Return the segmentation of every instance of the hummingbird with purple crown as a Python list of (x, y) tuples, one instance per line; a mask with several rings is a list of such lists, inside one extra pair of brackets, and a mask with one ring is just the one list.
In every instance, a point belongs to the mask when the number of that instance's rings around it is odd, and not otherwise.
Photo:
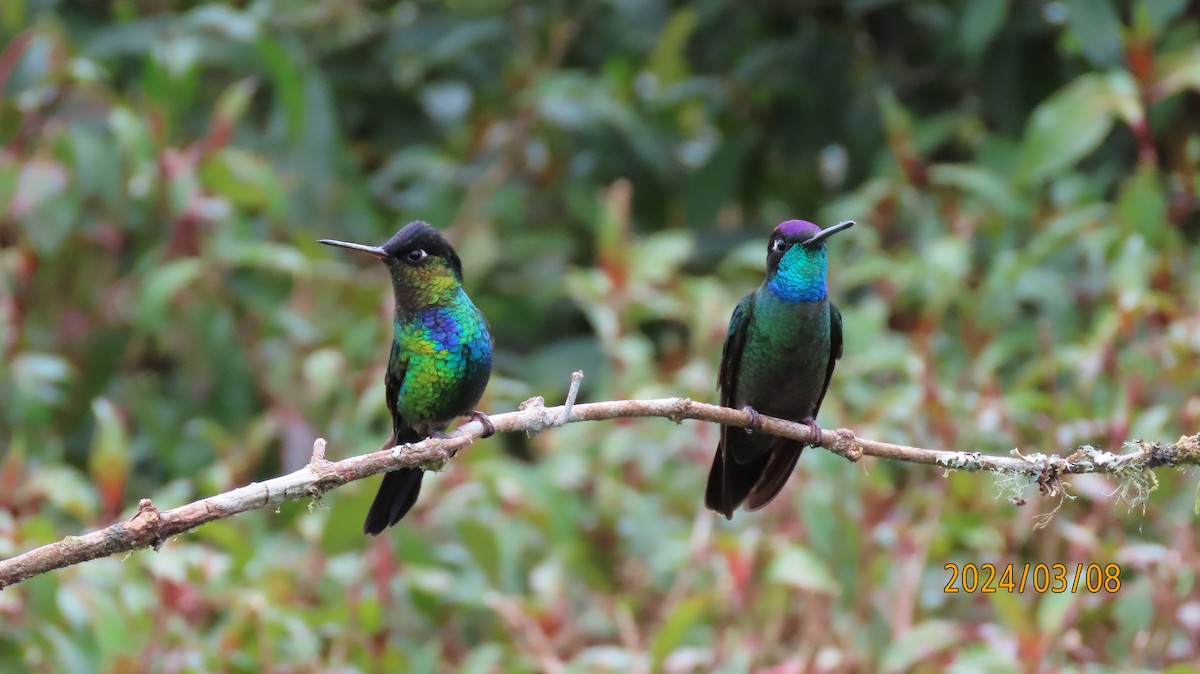
[(827, 239), (855, 224), (848, 220), (823, 229), (808, 221), (790, 220), (777, 225), (768, 244), (766, 277), (763, 283), (739, 302), (731, 317), (718, 375), (721, 406), (745, 409), (750, 421), (745, 429), (722, 426), (717, 450), (708, 480), (705, 499), (707, 508), (730, 519), (740, 505), (750, 512), (766, 506), (779, 494), (793, 471), (805, 444), (794, 439), (762, 434), (759, 413), (803, 423), (813, 430), (816, 444), (821, 444), (822, 432), (816, 418), (843, 347), (841, 312), (827, 299)]
[[(494, 427), (486, 415), (475, 409), (487, 385), (492, 368), (493, 342), (486, 319), (464, 291), (462, 263), (455, 251), (440, 233), (425, 222), (413, 221), (402, 228), (380, 247), (322, 238), (319, 243), (363, 252), (382, 260), (390, 275), (395, 300), (392, 343), (385, 378), (385, 401), (392, 420), (392, 433), (384, 449), (441, 435), (457, 417), (474, 416), (484, 425), (483, 438), (493, 434)], [(386, 473), (364, 523), (364, 534), (376, 535), (400, 521), (416, 503), (425, 471), (419, 468), (404, 468)]]

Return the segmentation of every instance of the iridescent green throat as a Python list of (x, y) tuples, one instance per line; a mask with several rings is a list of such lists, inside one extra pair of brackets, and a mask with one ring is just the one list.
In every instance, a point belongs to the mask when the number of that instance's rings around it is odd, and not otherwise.
[(772, 295), (787, 303), (817, 302), (827, 297), (826, 277), (827, 273), (827, 252), (824, 244), (811, 248), (800, 244), (795, 244), (783, 256), (776, 271), (767, 281), (767, 288)]

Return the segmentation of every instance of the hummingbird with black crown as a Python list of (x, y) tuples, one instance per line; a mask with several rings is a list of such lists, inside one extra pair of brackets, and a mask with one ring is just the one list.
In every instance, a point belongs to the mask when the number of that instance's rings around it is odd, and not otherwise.
[(730, 519), (739, 505), (752, 512), (772, 502), (786, 484), (805, 445), (792, 439), (762, 434), (759, 413), (800, 422), (812, 428), (818, 445), (823, 434), (815, 419), (843, 349), (841, 312), (827, 299), (827, 238), (854, 225), (850, 220), (823, 229), (808, 221), (790, 220), (777, 225), (768, 244), (766, 280), (739, 302), (731, 317), (718, 376), (721, 406), (745, 409), (750, 419), (746, 429), (721, 427), (719, 443), (708, 480), (705, 499), (707, 508)]
[[(462, 264), (454, 249), (433, 227), (419, 220), (406, 225), (379, 247), (322, 238), (319, 243), (363, 252), (382, 260), (390, 274), (395, 300), (393, 338), (385, 378), (385, 401), (392, 420), (392, 434), (384, 449), (441, 435), (457, 417), (474, 416), (484, 425), (483, 438), (494, 433), (494, 427), (486, 415), (475, 409), (488, 383), (492, 366), (493, 341), (484, 316), (464, 291)], [(419, 494), (424, 471), (418, 468), (404, 468), (386, 473), (364, 523), (364, 534), (376, 535), (401, 520), (414, 505)]]

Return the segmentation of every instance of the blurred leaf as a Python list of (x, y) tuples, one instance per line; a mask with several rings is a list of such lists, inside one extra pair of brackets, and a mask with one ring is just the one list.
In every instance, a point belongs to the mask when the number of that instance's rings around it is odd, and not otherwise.
[(111, 170), (112, 166), (119, 162), (113, 145), (108, 138), (80, 125), (71, 125), (66, 138), (69, 142), (73, 174), (75, 175), (78, 189), (88, 195), (110, 202), (118, 199), (121, 192), (120, 177), (119, 172)]
[(250, 12), (240, 12), (233, 8), (220, 5), (210, 5), (197, 6), (186, 13), (183, 19), (183, 25), (199, 31), (222, 34), (230, 38), (241, 41), (250, 41), (256, 37), (258, 30), (257, 18)]
[(708, 599), (702, 595), (690, 597), (679, 603), (662, 624), (650, 645), (650, 653), (653, 669), (658, 670), (668, 655), (680, 646), (687, 635), (700, 620), (708, 603)]
[(90, 474), (100, 490), (101, 501), (106, 510), (111, 513), (119, 512), (122, 503), (127, 479), (131, 463), (128, 434), (116, 408), (111, 402), (103, 398), (97, 398), (92, 403), (92, 408), (96, 421), (96, 425), (92, 440), (89, 462)]
[(931, 183), (939, 186), (954, 187), (987, 203), (988, 207), (1008, 217), (1020, 217), (1022, 202), (1013, 191), (1008, 183), (996, 175), (979, 166), (955, 164), (939, 164), (931, 167), (929, 173)]
[(660, 32), (657, 44), (649, 59), (651, 71), (656, 75), (661, 86), (677, 81), (687, 75), (688, 69), (685, 53), (687, 42), (697, 23), (697, 17), (694, 11), (681, 9), (674, 12)]
[(1117, 200), (1117, 210), (1127, 231), (1139, 233), (1146, 237), (1147, 241), (1157, 246), (1167, 243), (1167, 238), (1172, 233), (1167, 218), (1167, 202), (1159, 181), (1158, 170), (1148, 166), (1139, 169), (1124, 182)]
[(184, 258), (156, 266), (150, 270), (141, 286), (136, 302), (138, 322), (146, 328), (161, 329), (168, 323), (168, 305), (172, 304), (177, 293), (196, 282), (204, 271), (204, 262), (196, 258)]
[(1157, 79), (1155, 93), (1160, 98), (1167, 98), (1187, 90), (1200, 90), (1200, 45), (1164, 55), (1156, 64)]
[(98, 511), (98, 495), (92, 484), (76, 469), (60, 465), (43, 467), (34, 474), (31, 481), (34, 489), (45, 497), (48, 502), (58, 510), (68, 514), (77, 519), (87, 521)]
[(1120, 62), (1122, 46), (1121, 35), (1122, 26), (1116, 10), (1110, 0), (1067, 0), (1069, 29), (1076, 39), (1084, 55), (1097, 66), (1111, 66)]
[(969, 0), (963, 9), (960, 38), (967, 53), (976, 56), (982, 54), (987, 48), (997, 32), (1003, 24), (1008, 13), (1009, 0)]
[(502, 647), (498, 644), (489, 643), (473, 647), (460, 668), (456, 671), (460, 674), (490, 674), (502, 666), (504, 660)]
[(97, 671), (94, 665), (96, 659), (94, 654), (90, 652), (81, 641), (70, 637), (61, 630), (53, 626), (47, 626), (44, 635), (53, 647), (53, 660), (56, 670), (68, 674), (93, 674)]
[[(1042, 596), (1037, 609), (1037, 627), (1041, 633), (1052, 639), (1061, 633), (1067, 620), (1068, 614), (1076, 603), (1077, 597), (1068, 590), (1060, 593), (1052, 592)], [(1069, 566), (1066, 577), (1067, 589), (1069, 590), (1073, 581), (1072, 570)], [(1058, 581), (1052, 580), (1053, 587), (1058, 587)]]
[[(1004, 625), (1020, 639), (1031, 637), (1035, 632), (1035, 623), (1029, 619), (1028, 613), (1029, 608), (1019, 595), (1008, 590), (1007, 585), (1003, 588), (997, 586), (997, 591), (987, 595), (990, 602), (995, 608)], [(1008, 567), (997, 565), (997, 583), (1013, 581), (1015, 587), (1019, 587), (1020, 577), (1023, 572), (1023, 564), (1014, 564), (1013, 569), (1013, 574), (1011, 578), (1002, 577)]]
[(474, 97), (471, 89), (466, 83), (459, 81), (444, 81), (431, 84), (422, 88), (420, 98), (423, 107), (427, 115), (432, 119), (443, 124), (453, 124), (461, 121), (470, 113)]
[(677, 275), (679, 267), (691, 256), (694, 249), (694, 238), (685, 233), (681, 232), (666, 232), (646, 237), (639, 241), (630, 252), (629, 261), (631, 273), (637, 276), (636, 283), (657, 284), (663, 283)]
[(223, 148), (207, 157), (199, 167), (200, 177), (206, 189), (227, 198), (237, 206), (250, 209), (266, 209), (270, 215), (278, 217), (283, 215), (284, 197), (273, 168), (261, 157), (236, 148)]
[(1017, 172), (1018, 179), (1028, 182), (1039, 182), (1049, 176), (1070, 166), (1093, 151), (1108, 134), (1116, 115), (1128, 120), (1137, 116), (1140, 105), (1137, 101), (1136, 87), (1127, 73), (1117, 71), (1103, 75), (1093, 74), (1080, 77), (1039, 105), (1032, 115), (1022, 146)]
[(953, 663), (944, 670), (947, 674), (1017, 674), (1022, 671), (1022, 664), (1018, 662), (1015, 654), (995, 645), (981, 645), (973, 647), (968, 646), (958, 655), (954, 659)]
[(117, 602), (98, 602), (93, 608), (95, 615), (93, 622), (95, 626), (95, 636), (99, 653), (99, 662), (111, 662), (118, 657), (135, 652), (139, 644), (137, 638), (131, 633), (129, 621), (120, 609)]
[(501, 558), (499, 546), (492, 528), (480, 522), (472, 520), (464, 520), (458, 524), (457, 528), (463, 544), (469, 549), (476, 564), (493, 582), (497, 582), (501, 574)]
[(115, 137), (127, 161), (138, 162), (152, 160), (153, 148), (153, 142), (144, 120), (140, 119), (134, 111), (125, 107), (115, 106), (109, 111), (107, 120), (109, 128)]
[(359, 615), (359, 622), (363, 630), (369, 633), (373, 634), (378, 632), (384, 628), (385, 622), (382, 608), (378, 600), (372, 596), (366, 596), (358, 603)]
[(883, 124), (893, 156), (903, 167), (906, 163), (915, 159), (915, 149), (913, 145), (914, 132), (912, 119), (907, 109), (903, 106), (890, 89), (880, 89), (876, 94), (876, 99), (881, 110)]
[(266, 242), (253, 242), (241, 241), (233, 245), (222, 245), (215, 251), (215, 257), (221, 261), (234, 267), (244, 267), (275, 272), (288, 275), (305, 275), (310, 267), (308, 259), (296, 249), (290, 246)]
[(906, 671), (923, 660), (957, 643), (963, 636), (959, 626), (949, 621), (929, 620), (916, 625), (890, 643), (883, 653), (880, 670), (886, 674)]
[(21, 164), (7, 161), (0, 155), (0, 212), (7, 212), (11, 208), (11, 204), (17, 192), (22, 172)]
[(1154, 621), (1156, 612), (1152, 595), (1154, 591), (1149, 583), (1133, 581), (1123, 574), (1121, 578), (1121, 589), (1115, 597), (1118, 622), (1121, 632), (1125, 635), (1132, 635), (1147, 629)]
[(537, 106), (541, 118), (566, 130), (581, 129), (600, 122), (607, 113), (616, 107), (609, 107), (610, 99), (582, 74), (575, 72), (568, 72), (546, 77), (539, 81), (537, 87), (530, 92)]
[(219, 146), (224, 145), (238, 121), (243, 117), (257, 88), (257, 83), (254, 78), (245, 78), (229, 86), (216, 101), (209, 136)]
[(27, 0), (13, 0), (0, 5), (0, 28), (5, 33), (15, 33), (26, 25)]
[(1160, 33), (1188, 7), (1188, 0), (1136, 0), (1133, 10), (1134, 24), (1143, 23), (1152, 35)]
[[(235, 564), (239, 567), (249, 562), (256, 553), (254, 539), (248, 536), (246, 528), (236, 521), (226, 520), (220, 520), (206, 525), (197, 531), (197, 535), (230, 556)], [(158, 503), (160, 499), (156, 496), (154, 502)]]
[(338, 387), (346, 368), (345, 354), (335, 349), (320, 349), (308, 355), (302, 366), (307, 384), (314, 393), (315, 397), (319, 398), (329, 395)]
[(24, 220), (35, 219), (36, 223), (30, 221), (25, 230), (39, 252), (48, 253), (56, 251), (62, 244), (69, 230), (69, 224), (63, 220), (47, 221), (43, 218), (49, 208), (55, 208), (55, 203), (63, 199), (68, 187), (69, 176), (64, 166), (55, 161), (41, 160), (27, 162), (20, 174), (15, 192), (9, 205), (10, 214)]
[(298, 141), (305, 128), (306, 116), (304, 92), (304, 82), (299, 63), (291, 57), (280, 43), (267, 34), (262, 34), (257, 37), (255, 45), (271, 76), (272, 92), (278, 98), (286, 120), (287, 136), (290, 142), (294, 143)]
[(807, 549), (797, 546), (791, 546), (780, 551), (771, 562), (767, 572), (769, 577), (775, 582), (806, 591), (835, 596), (839, 594), (841, 590), (826, 566), (820, 559)]
[(48, 419), (50, 410), (65, 401), (63, 386), (71, 379), (72, 370), (66, 360), (56, 355), (41, 353), (18, 353), (11, 362), (12, 382), (12, 396), (5, 406), (5, 416), (13, 423), (26, 422)]

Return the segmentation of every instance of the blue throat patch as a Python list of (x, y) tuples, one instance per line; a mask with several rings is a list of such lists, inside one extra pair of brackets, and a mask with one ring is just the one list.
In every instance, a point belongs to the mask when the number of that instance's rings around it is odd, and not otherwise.
[(782, 258), (777, 271), (767, 282), (767, 288), (772, 295), (785, 302), (792, 303), (817, 302), (827, 297), (826, 275), (827, 271), (827, 255), (825, 245), (811, 251), (798, 244), (792, 246)]

